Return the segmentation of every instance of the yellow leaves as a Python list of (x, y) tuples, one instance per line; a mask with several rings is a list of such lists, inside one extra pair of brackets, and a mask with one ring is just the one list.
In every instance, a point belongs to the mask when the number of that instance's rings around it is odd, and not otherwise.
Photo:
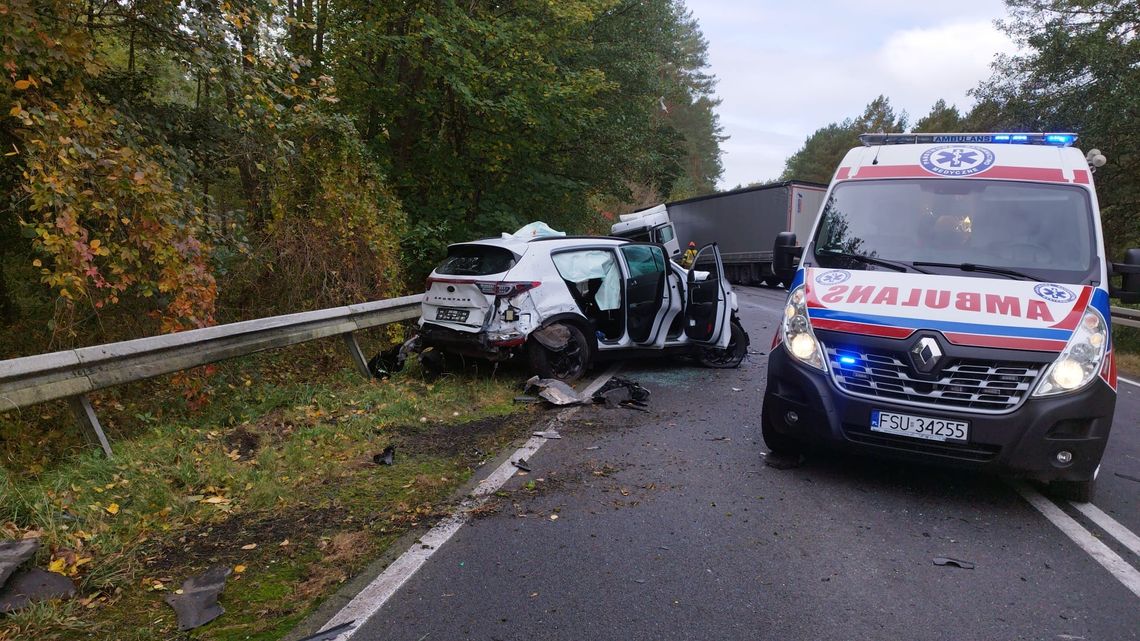
[(66, 560), (61, 557), (60, 558), (56, 558), (51, 561), (48, 566), (48, 571), (63, 574), (66, 569)]
[(24, 112), (19, 104), (15, 104), (9, 111), (9, 115), (15, 117), (19, 117)]
[(106, 512), (112, 515), (117, 515), (120, 510), (120, 506), (116, 503), (112, 502), (112, 503), (108, 505), (105, 509)]
[(246, 569), (247, 569), (245, 565), (243, 565), (239, 564), (239, 565), (234, 566), (233, 570), (234, 574), (240, 574), (244, 573)]
[(15, 82), (15, 89), (22, 91), (26, 90), (32, 86), (32, 80), (19, 80)]
[(224, 505), (232, 503), (231, 499), (221, 496), (216, 495), (201, 499), (201, 502), (209, 504), (218, 505)]
[(32, 261), (32, 266), (37, 268), (42, 267), (43, 263), (40, 259), (36, 259)]
[(79, 568), (93, 561), (92, 557), (81, 557), (71, 550), (59, 550), (53, 557), (48, 566), (48, 571), (70, 576), (76, 576), (79, 572)]
[(258, 547), (256, 543), (250, 543), (252, 544), (248, 544), (241, 547), (241, 550), (247, 551), (256, 549)]

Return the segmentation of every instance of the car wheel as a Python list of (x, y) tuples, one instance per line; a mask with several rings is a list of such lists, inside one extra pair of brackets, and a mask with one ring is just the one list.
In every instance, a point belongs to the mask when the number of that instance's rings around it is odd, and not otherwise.
[(798, 455), (803, 453), (804, 446), (787, 435), (777, 432), (771, 424), (768, 418), (767, 412), (762, 411), (761, 418), (761, 426), (762, 436), (765, 444), (773, 454), (782, 455)]
[(725, 349), (708, 348), (700, 350), (697, 356), (699, 362), (706, 367), (715, 368), (734, 368), (738, 367), (746, 355), (749, 341), (746, 332), (738, 322), (731, 321), (731, 336), (729, 344)]
[(559, 350), (550, 349), (533, 338), (528, 342), (528, 351), (532, 370), (541, 377), (558, 379), (568, 383), (576, 380), (587, 372), (591, 359), (591, 347), (582, 331), (573, 324), (566, 323), (560, 325), (568, 330), (569, 336), (563, 348)]
[(1099, 471), (1099, 465), (1094, 473), (1092, 478), (1084, 481), (1052, 481), (1049, 485), (1050, 492), (1060, 499), (1085, 503), (1092, 502), (1095, 496), (1096, 481)]

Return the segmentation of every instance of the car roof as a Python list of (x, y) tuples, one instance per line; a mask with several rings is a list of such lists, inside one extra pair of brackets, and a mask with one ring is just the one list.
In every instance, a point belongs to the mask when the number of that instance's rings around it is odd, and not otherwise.
[(546, 236), (534, 238), (516, 238), (512, 237), (500, 238), (489, 238), (457, 243), (451, 246), (479, 245), (499, 247), (507, 249), (517, 254), (522, 254), (531, 245), (536, 245), (548, 250), (579, 246), (596, 246), (600, 245), (613, 246), (630, 243), (630, 239), (604, 236)]

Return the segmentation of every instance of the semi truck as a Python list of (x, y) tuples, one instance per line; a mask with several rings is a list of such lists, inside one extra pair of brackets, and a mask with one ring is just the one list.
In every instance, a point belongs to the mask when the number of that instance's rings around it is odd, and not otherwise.
[(611, 230), (611, 235), (664, 245), (670, 256), (679, 259), (684, 245), (693, 242), (699, 247), (714, 242), (719, 245), (726, 275), (732, 283), (747, 285), (787, 285), (795, 269), (780, 269), (773, 264), (773, 249), (781, 238), (791, 238), (790, 232), (799, 238), (806, 238), (823, 203), (826, 185), (793, 180), (744, 188), (672, 202), (621, 216)]

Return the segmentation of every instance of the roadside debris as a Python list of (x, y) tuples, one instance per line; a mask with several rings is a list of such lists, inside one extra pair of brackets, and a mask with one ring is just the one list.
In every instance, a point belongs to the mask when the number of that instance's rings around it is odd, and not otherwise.
[(528, 463), (525, 459), (521, 458), (512, 462), (512, 465), (521, 470), (530, 473), (531, 469)]
[(38, 538), (18, 540), (8, 540), (0, 542), (0, 589), (4, 586), (8, 578), (15, 572), (18, 567), (31, 558), (41, 545)]
[(299, 641), (331, 641), (337, 638), (340, 634), (349, 630), (356, 624), (354, 620), (324, 630), (298, 640)]
[(535, 404), (541, 402), (541, 399), (536, 396), (523, 395), (514, 397), (513, 402), (518, 403), (531, 404)]
[(533, 433), (533, 435), (548, 439), (562, 439), (561, 435), (555, 430), (549, 430), (545, 431), (537, 431)]
[(594, 403), (603, 403), (607, 408), (613, 409), (621, 407), (641, 411), (647, 411), (646, 407), (650, 392), (638, 383), (634, 381), (620, 377), (613, 377), (602, 386), (593, 396)]
[(579, 404), (586, 402), (571, 386), (564, 382), (556, 379), (544, 379), (534, 375), (526, 383), (526, 391), (536, 387), (540, 390), (538, 396), (555, 405), (562, 406), (566, 405)]
[(220, 617), (225, 611), (216, 600), (224, 588), (227, 577), (233, 572), (229, 566), (213, 566), (201, 574), (189, 578), (184, 581), (179, 592), (166, 595), (163, 600), (175, 610), (180, 631), (187, 631), (204, 625)]
[(381, 453), (373, 455), (373, 462), (378, 465), (385, 465), (389, 466), (394, 464), (394, 457), (395, 447), (389, 444)]
[(76, 588), (72, 580), (61, 574), (33, 568), (13, 575), (0, 592), (0, 614), (8, 614), (25, 608), (40, 602), (55, 599), (68, 599), (76, 595)]
[(964, 569), (971, 570), (976, 567), (974, 563), (947, 557), (935, 557), (933, 560), (933, 564), (940, 566), (955, 566)]
[(378, 379), (388, 377), (402, 370), (410, 354), (418, 352), (420, 348), (420, 337), (416, 335), (400, 346), (391, 348), (376, 355), (368, 362), (367, 367), (372, 376)]

